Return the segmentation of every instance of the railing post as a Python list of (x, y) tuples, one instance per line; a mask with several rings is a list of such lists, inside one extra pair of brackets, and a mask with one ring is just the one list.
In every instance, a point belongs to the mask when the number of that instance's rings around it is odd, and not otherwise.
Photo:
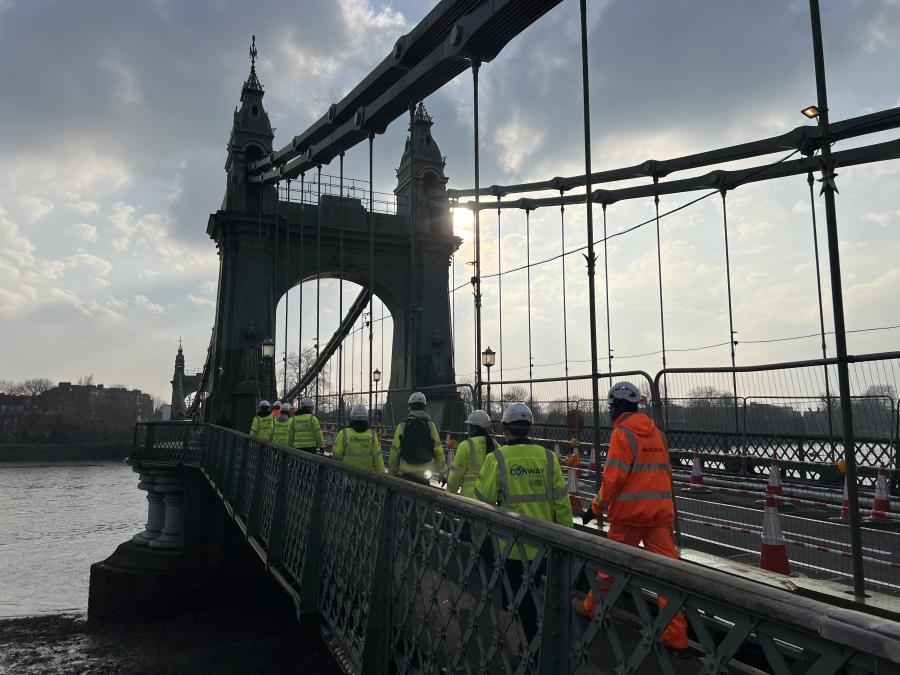
[(322, 464), (318, 464), (316, 468), (310, 517), (301, 575), (298, 586), (299, 602), (297, 610), (298, 614), (313, 613), (318, 612), (318, 594), (320, 583), (323, 537), (322, 526), (324, 519), (323, 508), (325, 485), (325, 475), (326, 467)]
[(387, 675), (390, 671), (393, 585), (394, 573), (393, 548), (393, 538), (395, 534), (395, 515), (397, 494), (387, 490), (384, 497), (380, 521), (377, 533), (377, 548), (362, 657), (362, 674), (367, 675)]
[(148, 427), (144, 450), (144, 454), (145, 458), (151, 457), (151, 453), (154, 445), (156, 425), (152, 423), (148, 425)]
[(541, 621), (541, 636), (538, 672), (545, 675), (552, 675), (571, 672), (570, 656), (572, 639), (570, 629), (571, 603), (570, 554), (564, 550), (550, 547), (548, 554), (548, 565)]
[[(242, 449), (241, 460), (237, 477), (233, 489), (233, 496), (231, 500), (235, 515), (240, 516), (246, 527), (246, 514), (241, 514), (242, 500), (242, 494), (241, 489), (246, 478), (249, 449), (250, 444), (247, 441)], [(236, 438), (236, 445), (238, 441)]]

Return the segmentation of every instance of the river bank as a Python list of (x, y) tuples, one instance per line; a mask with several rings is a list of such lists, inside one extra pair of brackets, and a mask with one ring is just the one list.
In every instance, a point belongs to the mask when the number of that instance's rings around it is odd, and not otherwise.
[(90, 461), (122, 461), (130, 455), (132, 447), (131, 442), (121, 443), (83, 443), (61, 444), (6, 444), (0, 445), (0, 462), (67, 462)]
[(83, 673), (93, 675), (105, 675), (113, 673), (195, 675), (199, 673), (236, 674), (255, 673), (264, 674), (305, 672), (328, 675), (341, 672), (313, 626), (301, 628), (292, 612), (263, 606), (245, 607), (194, 613), (159, 622), (124, 625), (101, 624), (86, 621), (83, 615), (58, 615), (0, 619), (0, 672), (33, 675), (48, 673)]

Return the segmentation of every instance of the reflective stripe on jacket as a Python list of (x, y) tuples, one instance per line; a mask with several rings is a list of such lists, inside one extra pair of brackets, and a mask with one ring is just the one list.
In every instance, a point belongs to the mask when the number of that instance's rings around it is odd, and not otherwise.
[(479, 435), (470, 438), (464, 441), (458, 446), (450, 471), (447, 488), (448, 493), (455, 494), (461, 490), (461, 494), (467, 497), (474, 498), (475, 485), (479, 477), (481, 468), (485, 460), (487, 441), (486, 437)]
[(285, 445), (289, 445), (292, 423), (292, 418), (286, 415), (281, 415), (274, 419), (271, 428), (270, 439), (273, 443)]
[(375, 431), (371, 429), (359, 432), (351, 428), (345, 428), (337, 435), (332, 452), (333, 458), (355, 467), (371, 469), (384, 474), (384, 463), (379, 440)]
[(674, 523), (674, 508), (672, 498), (671, 467), (667, 443), (664, 436), (645, 413), (623, 413), (614, 423), (600, 493), (600, 500), (609, 504), (609, 522), (638, 527), (668, 527)]
[(255, 416), (254, 417), (251, 424), (250, 437), (268, 440), (271, 434), (271, 427), (274, 417), (270, 414), (263, 417)]
[[(552, 451), (534, 443), (529, 439), (518, 439), (496, 449), (486, 457), (474, 490), (475, 497), (479, 500), (546, 521), (572, 527), (573, 521), (571, 506), (559, 461)], [(537, 549), (526, 545), (525, 550), (528, 559), (533, 559)], [(517, 546), (510, 553), (510, 559), (522, 559)]]
[(411, 411), (410, 417), (418, 416), (426, 418), (431, 428), (431, 434), (434, 445), (434, 461), (421, 464), (412, 464), (400, 457), (400, 448), (405, 422), (400, 422), (396, 427), (389, 455), (389, 474), (394, 475), (400, 475), (408, 473), (419, 474), (430, 471), (436, 476), (446, 472), (446, 461), (443, 447), (436, 427), (425, 411)]
[(298, 448), (302, 448), (325, 447), (323, 435), (317, 417), (311, 413), (299, 413), (292, 418), (293, 447)]

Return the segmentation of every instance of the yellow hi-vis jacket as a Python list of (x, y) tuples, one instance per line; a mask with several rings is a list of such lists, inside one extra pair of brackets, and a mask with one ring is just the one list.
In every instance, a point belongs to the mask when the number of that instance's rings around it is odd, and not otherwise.
[(447, 491), (453, 495), (461, 491), (462, 496), (474, 498), (475, 485), (479, 477), (482, 466), (485, 460), (486, 450), (486, 436), (480, 435), (470, 438), (460, 443), (453, 460), (448, 481)]
[(251, 424), (250, 435), (251, 438), (258, 438), (264, 440), (269, 440), (271, 433), (271, 428), (274, 417), (271, 413), (263, 417), (255, 416), (254, 417)]
[[(552, 451), (534, 443), (529, 438), (513, 439), (506, 445), (498, 447), (486, 457), (474, 490), (476, 499), (545, 521), (573, 527), (573, 516), (565, 482), (558, 459)], [(526, 557), (530, 560), (534, 558), (536, 551), (535, 547), (525, 546)], [(514, 547), (509, 555), (510, 559), (522, 559), (518, 547)], [(501, 553), (505, 552), (505, 541), (500, 541)]]
[(275, 444), (289, 445), (291, 438), (292, 418), (286, 415), (280, 415), (273, 420), (269, 440)]
[(381, 451), (381, 446), (375, 431), (371, 429), (359, 432), (349, 427), (344, 429), (338, 434), (333, 446), (332, 457), (351, 466), (375, 470), (383, 474), (385, 470), (383, 457)]
[(410, 417), (418, 416), (427, 419), (431, 429), (431, 433), (434, 444), (434, 461), (423, 464), (411, 464), (400, 457), (401, 440), (405, 426), (405, 422), (400, 422), (396, 427), (389, 456), (389, 474), (394, 475), (401, 475), (409, 473), (420, 474), (430, 470), (436, 477), (446, 472), (446, 461), (443, 447), (436, 427), (425, 411), (411, 411)]
[(317, 417), (311, 413), (299, 413), (291, 418), (293, 439), (293, 447), (298, 449), (305, 448), (324, 448), (325, 445), (323, 435)]

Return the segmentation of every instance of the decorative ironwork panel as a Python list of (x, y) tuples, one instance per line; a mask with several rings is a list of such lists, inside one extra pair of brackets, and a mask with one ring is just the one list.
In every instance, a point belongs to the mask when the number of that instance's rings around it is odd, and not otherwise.
[(374, 578), (377, 534), (384, 503), (384, 490), (379, 485), (330, 469), (325, 471), (323, 485), (323, 530), (321, 576), (319, 595), (319, 610), (324, 620), (349, 651), (351, 657), (359, 663), (362, 653), (373, 583), (384, 583)]
[(280, 451), (275, 447), (267, 445), (261, 447), (260, 461), (262, 462), (261, 484), (256, 488), (261, 491), (259, 498), (259, 510), (257, 515), (256, 534), (262, 542), (268, 545), (275, 501), (275, 495), (279, 477), (278, 472)]
[(316, 476), (319, 467), (295, 454), (287, 454), (284, 465), (285, 473), (279, 480), (285, 481), (285, 509), (283, 525), (283, 542), (281, 554), (282, 566), (290, 577), (297, 582), (302, 576), (308, 545), (308, 535), (313, 502), (315, 498), (314, 491)]
[(547, 550), (545, 544), (507, 527), (471, 519), (451, 508), (420, 498), (401, 496), (398, 501), (396, 535), (394, 541), (393, 617), (391, 647), (394, 660), (392, 671), (399, 673), (439, 672), (477, 673), (486, 672), (536, 672), (541, 640), (541, 614), (543, 606), (543, 579)]

